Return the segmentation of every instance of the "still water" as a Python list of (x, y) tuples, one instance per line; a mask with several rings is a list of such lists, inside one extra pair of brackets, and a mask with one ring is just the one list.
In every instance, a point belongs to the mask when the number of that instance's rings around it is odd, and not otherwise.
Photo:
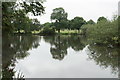
[(3, 37), (3, 63), (3, 78), (50, 78), (118, 78), (118, 48), (111, 47), (104, 45), (88, 44), (85, 38), (81, 36), (64, 36), (66, 35), (58, 36), (32, 36), (28, 35), (30, 36), (19, 36)]

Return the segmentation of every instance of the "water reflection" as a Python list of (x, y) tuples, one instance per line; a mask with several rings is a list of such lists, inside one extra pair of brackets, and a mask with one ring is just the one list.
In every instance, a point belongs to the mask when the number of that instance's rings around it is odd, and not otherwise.
[(90, 44), (89, 49), (91, 52), (92, 53), (88, 54), (90, 60), (94, 60), (98, 66), (99, 65), (101, 67), (105, 68), (110, 67), (112, 71), (113, 74), (117, 74), (118, 72), (118, 58), (120, 58), (118, 54), (120, 52), (120, 48), (119, 50), (118, 46), (111, 47), (107, 45), (91, 45)]
[[(86, 39), (82, 36), (64, 36), (66, 35), (58, 36), (45, 36), (41, 37), (37, 36), (31, 36), (29, 35), (25, 36), (21, 36), (17, 35), (19, 36), (3, 36), (3, 42), (2, 47), (3, 51), (2, 60), (3, 58), (2, 75), (3, 79), (8, 78), (12, 80), (12, 78), (24, 78), (24, 73), (18, 70), (19, 71), (15, 71), (14, 69), (16, 66), (16, 64), (15, 63), (21, 59), (23, 59), (32, 54), (27, 52), (30, 50), (35, 49), (36, 49), (40, 46), (41, 38), (43, 38), (45, 42), (50, 44), (50, 48), (49, 46), (50, 51), (48, 53), (50, 52), (52, 56), (53, 59), (62, 60), (64, 60), (65, 56), (67, 56), (68, 55), (68, 49), (70, 48), (74, 50), (76, 52), (82, 51), (86, 46)], [(89, 60), (94, 60), (98, 66), (106, 68), (110, 67), (112, 71), (113, 74), (117, 74), (118, 72), (118, 50), (120, 53), (120, 50), (116, 47), (109, 47), (106, 45), (97, 45), (93, 44), (95, 45), (89, 45), (88, 49), (91, 51), (91, 52), (87, 54), (89, 58)], [(18, 75), (16, 77), (15, 74), (17, 72)], [(73, 53), (71, 52), (69, 52), (69, 53)]]
[(37, 48), (39, 45), (39, 39), (41, 38), (34, 36), (8, 36), (4, 35), (2, 39), (2, 64), (3, 62), (2, 67), (2, 75), (3, 79), (6, 78), (10, 78), (12, 80), (13, 77), (17, 77), (21, 78), (24, 77), (23, 74), (22, 75), (19, 71), (18, 76), (14, 76), (16, 71), (14, 71), (15, 65), (15, 63), (18, 61), (16, 60), (23, 59), (29, 55), (29, 53), (27, 51), (33, 48)]
[(60, 36), (54, 36), (44, 37), (46, 36), (43, 37), (45, 41), (51, 44), (50, 51), (54, 59), (62, 60), (63, 59), (66, 54), (67, 56), (67, 49), (71, 47), (73, 49), (76, 51), (78, 51), (82, 50), (85, 46), (82, 42), (81, 44), (81, 39), (84, 37), (80, 36), (67, 36), (64, 35)]

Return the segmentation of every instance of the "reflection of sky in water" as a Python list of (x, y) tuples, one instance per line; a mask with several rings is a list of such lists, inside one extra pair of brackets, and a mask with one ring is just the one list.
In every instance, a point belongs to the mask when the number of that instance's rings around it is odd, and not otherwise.
[(25, 78), (115, 78), (113, 77), (117, 78), (117, 75), (111, 74), (111, 72), (110, 68), (108, 68), (104, 69), (99, 67), (99, 65), (96, 65), (94, 61), (92, 59), (91, 61), (89, 60), (88, 59), (87, 53), (89, 53), (89, 51), (87, 47), (86, 47), (81, 51), (79, 51), (75, 52), (72, 48), (68, 48), (67, 50), (68, 52), (64, 59), (60, 61), (58, 60), (53, 59), (51, 54), (50, 51), (50, 45), (49, 43), (45, 43), (43, 39), (42, 39), (40, 43), (40, 46), (36, 49), (35, 49), (28, 51), (30, 54), (29, 56), (22, 60), (19, 60), (16, 66), (15, 70), (19, 71), (20, 70), (25, 76)]

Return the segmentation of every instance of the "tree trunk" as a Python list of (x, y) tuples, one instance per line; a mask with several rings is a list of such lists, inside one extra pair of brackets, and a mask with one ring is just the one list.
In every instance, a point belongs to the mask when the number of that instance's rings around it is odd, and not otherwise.
[(58, 33), (60, 34), (60, 29), (58, 29)]
[(20, 34), (20, 29), (18, 29), (18, 33)]

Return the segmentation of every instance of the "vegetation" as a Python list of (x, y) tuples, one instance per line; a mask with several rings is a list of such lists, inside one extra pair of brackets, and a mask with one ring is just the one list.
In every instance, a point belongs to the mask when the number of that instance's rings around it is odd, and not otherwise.
[(65, 27), (66, 25), (67, 17), (68, 15), (63, 8), (59, 7), (61, 8), (57, 8), (53, 9), (53, 13), (51, 15), (51, 20), (55, 20), (54, 26), (55, 24), (55, 29), (59, 31), (57, 32), (60, 33), (60, 29)]
[(54, 35), (55, 34), (55, 30), (53, 28), (45, 27), (44, 27), (39, 34), (42, 35), (49, 35), (47, 34), (51, 35)]
[(2, 30), (3, 34), (10, 34), (17, 30), (19, 33), (21, 29), (22, 30), (23, 30), (28, 33), (28, 32), (32, 31), (29, 29), (34, 26), (29, 26), (33, 23), (32, 22), (27, 16), (28, 13), (32, 13), (34, 16), (38, 16), (44, 13), (44, 7), (42, 5), (43, 1), (41, 0), (38, 2), (36, 2), (32, 1), (34, 2), (24, 1), (19, 1), (18, 3), (14, 2), (3, 2), (2, 5), (2, 22), (3, 22), (2, 26)]
[[(16, 65), (17, 60), (23, 59), (29, 55), (28, 49), (29, 50), (35, 48), (36, 48), (40, 45), (39, 42), (40, 38), (38, 37), (29, 35), (25, 36), (15, 35), (17, 36), (13, 35), (15, 36), (7, 36), (7, 35), (3, 37), (2, 40), (3, 40), (2, 43), (2, 80), (8, 80), (9, 77), (9, 80), (13, 80), (13, 78), (24, 78), (24, 74), (23, 73), (20, 77), (19, 72), (17, 77), (16, 75), (15, 77), (15, 73), (18, 71), (16, 71), (14, 69)], [(23, 80), (25, 79), (21, 79), (19, 80)], [(21, 71), (20, 73), (22, 73)]]
[[(116, 70), (117, 66), (116, 60), (117, 60), (116, 56), (118, 56), (117, 51), (119, 51), (120, 53), (120, 50), (116, 48), (120, 45), (120, 28), (120, 16), (118, 17), (114, 17), (114, 19), (113, 20), (109, 20), (107, 19), (103, 16), (98, 18), (97, 22), (94, 22), (91, 18), (88, 22), (82, 17), (77, 16), (70, 20), (67, 19), (68, 15), (68, 13), (61, 7), (53, 9), (53, 11), (50, 17), (52, 22), (49, 22), (42, 24), (36, 19), (30, 19), (28, 15), (29, 14), (31, 14), (35, 16), (39, 16), (43, 14), (44, 14), (45, 10), (44, 6), (42, 5), (44, 1), (43, 0), (39, 0), (39, 2), (19, 1), (18, 3), (14, 2), (3, 2), (2, 5), (2, 36), (3, 34), (2, 41), (2, 46), (3, 50), (2, 55), (3, 59), (2, 74), (3, 80), (4, 78), (8, 78), (12, 79), (15, 74), (14, 67), (15, 69), (15, 62), (17, 62), (17, 59), (22, 59), (29, 55), (27, 51), (33, 48), (37, 48), (39, 45), (39, 38), (35, 36), (31, 35), (33, 34), (42, 35), (53, 35), (49, 37), (43, 36), (43, 38), (46, 42), (50, 43), (50, 50), (51, 54), (54, 59), (62, 60), (67, 54), (67, 50), (68, 48), (72, 48), (73, 50), (78, 51), (83, 50), (84, 47), (89, 44), (89, 48), (92, 54), (88, 54), (90, 59), (93, 59), (97, 62), (95, 63), (106, 67), (110, 66), (114, 70)], [(31, 34), (26, 36), (21, 36), (21, 34)], [(16, 34), (18, 35), (11, 36), (11, 34)], [(54, 37), (55, 34), (60, 34), (55, 36)], [(67, 37), (65, 36), (63, 35), (67, 35)], [(23, 77), (25, 76), (20, 76)]]
[(86, 24), (86, 21), (81, 17), (74, 17), (76, 18), (72, 19), (70, 25), (72, 30), (73, 29), (77, 29), (78, 31), (78, 33), (80, 29), (83, 24)]
[[(66, 34), (78, 34), (85, 35), (90, 43), (96, 43), (101, 44), (99, 43), (107, 44), (111, 43), (112, 44), (116, 44), (120, 43), (120, 41), (118, 35), (118, 21), (116, 20), (120, 20), (116, 17), (112, 20), (108, 20), (104, 17), (103, 16), (98, 18), (97, 23), (95, 23), (91, 18), (89, 21), (85, 21), (82, 17), (78, 17), (78, 16), (71, 20), (69, 20), (67, 19), (68, 15), (68, 13), (61, 7), (53, 9), (53, 11), (51, 15), (51, 20), (54, 22), (48, 22), (44, 24), (40, 24), (40, 22), (36, 19), (29, 19), (29, 16), (26, 15), (31, 12), (33, 15), (37, 16), (42, 14), (43, 12), (44, 14), (44, 8), (41, 4), (43, 3), (43, 1), (37, 2), (23, 2), (25, 1), (17, 3), (13, 2), (5, 2), (2, 4), (3, 8), (3, 19), (2, 17), (3, 25), (3, 34), (18, 33), (22, 33), (26, 34), (31, 33), (43, 35), (52, 35), (57, 33)], [(78, 32), (76, 31), (77, 29), (78, 31)], [(59, 32), (56, 32), (57, 31)]]
[(82, 27), (82, 34), (86, 35), (88, 39), (89, 42), (92, 43), (96, 43), (101, 44), (99, 43), (108, 44), (118, 44), (118, 21), (117, 20), (111, 21), (102, 20), (100, 21), (96, 24), (92, 24), (91, 26), (90, 24), (84, 25)]

